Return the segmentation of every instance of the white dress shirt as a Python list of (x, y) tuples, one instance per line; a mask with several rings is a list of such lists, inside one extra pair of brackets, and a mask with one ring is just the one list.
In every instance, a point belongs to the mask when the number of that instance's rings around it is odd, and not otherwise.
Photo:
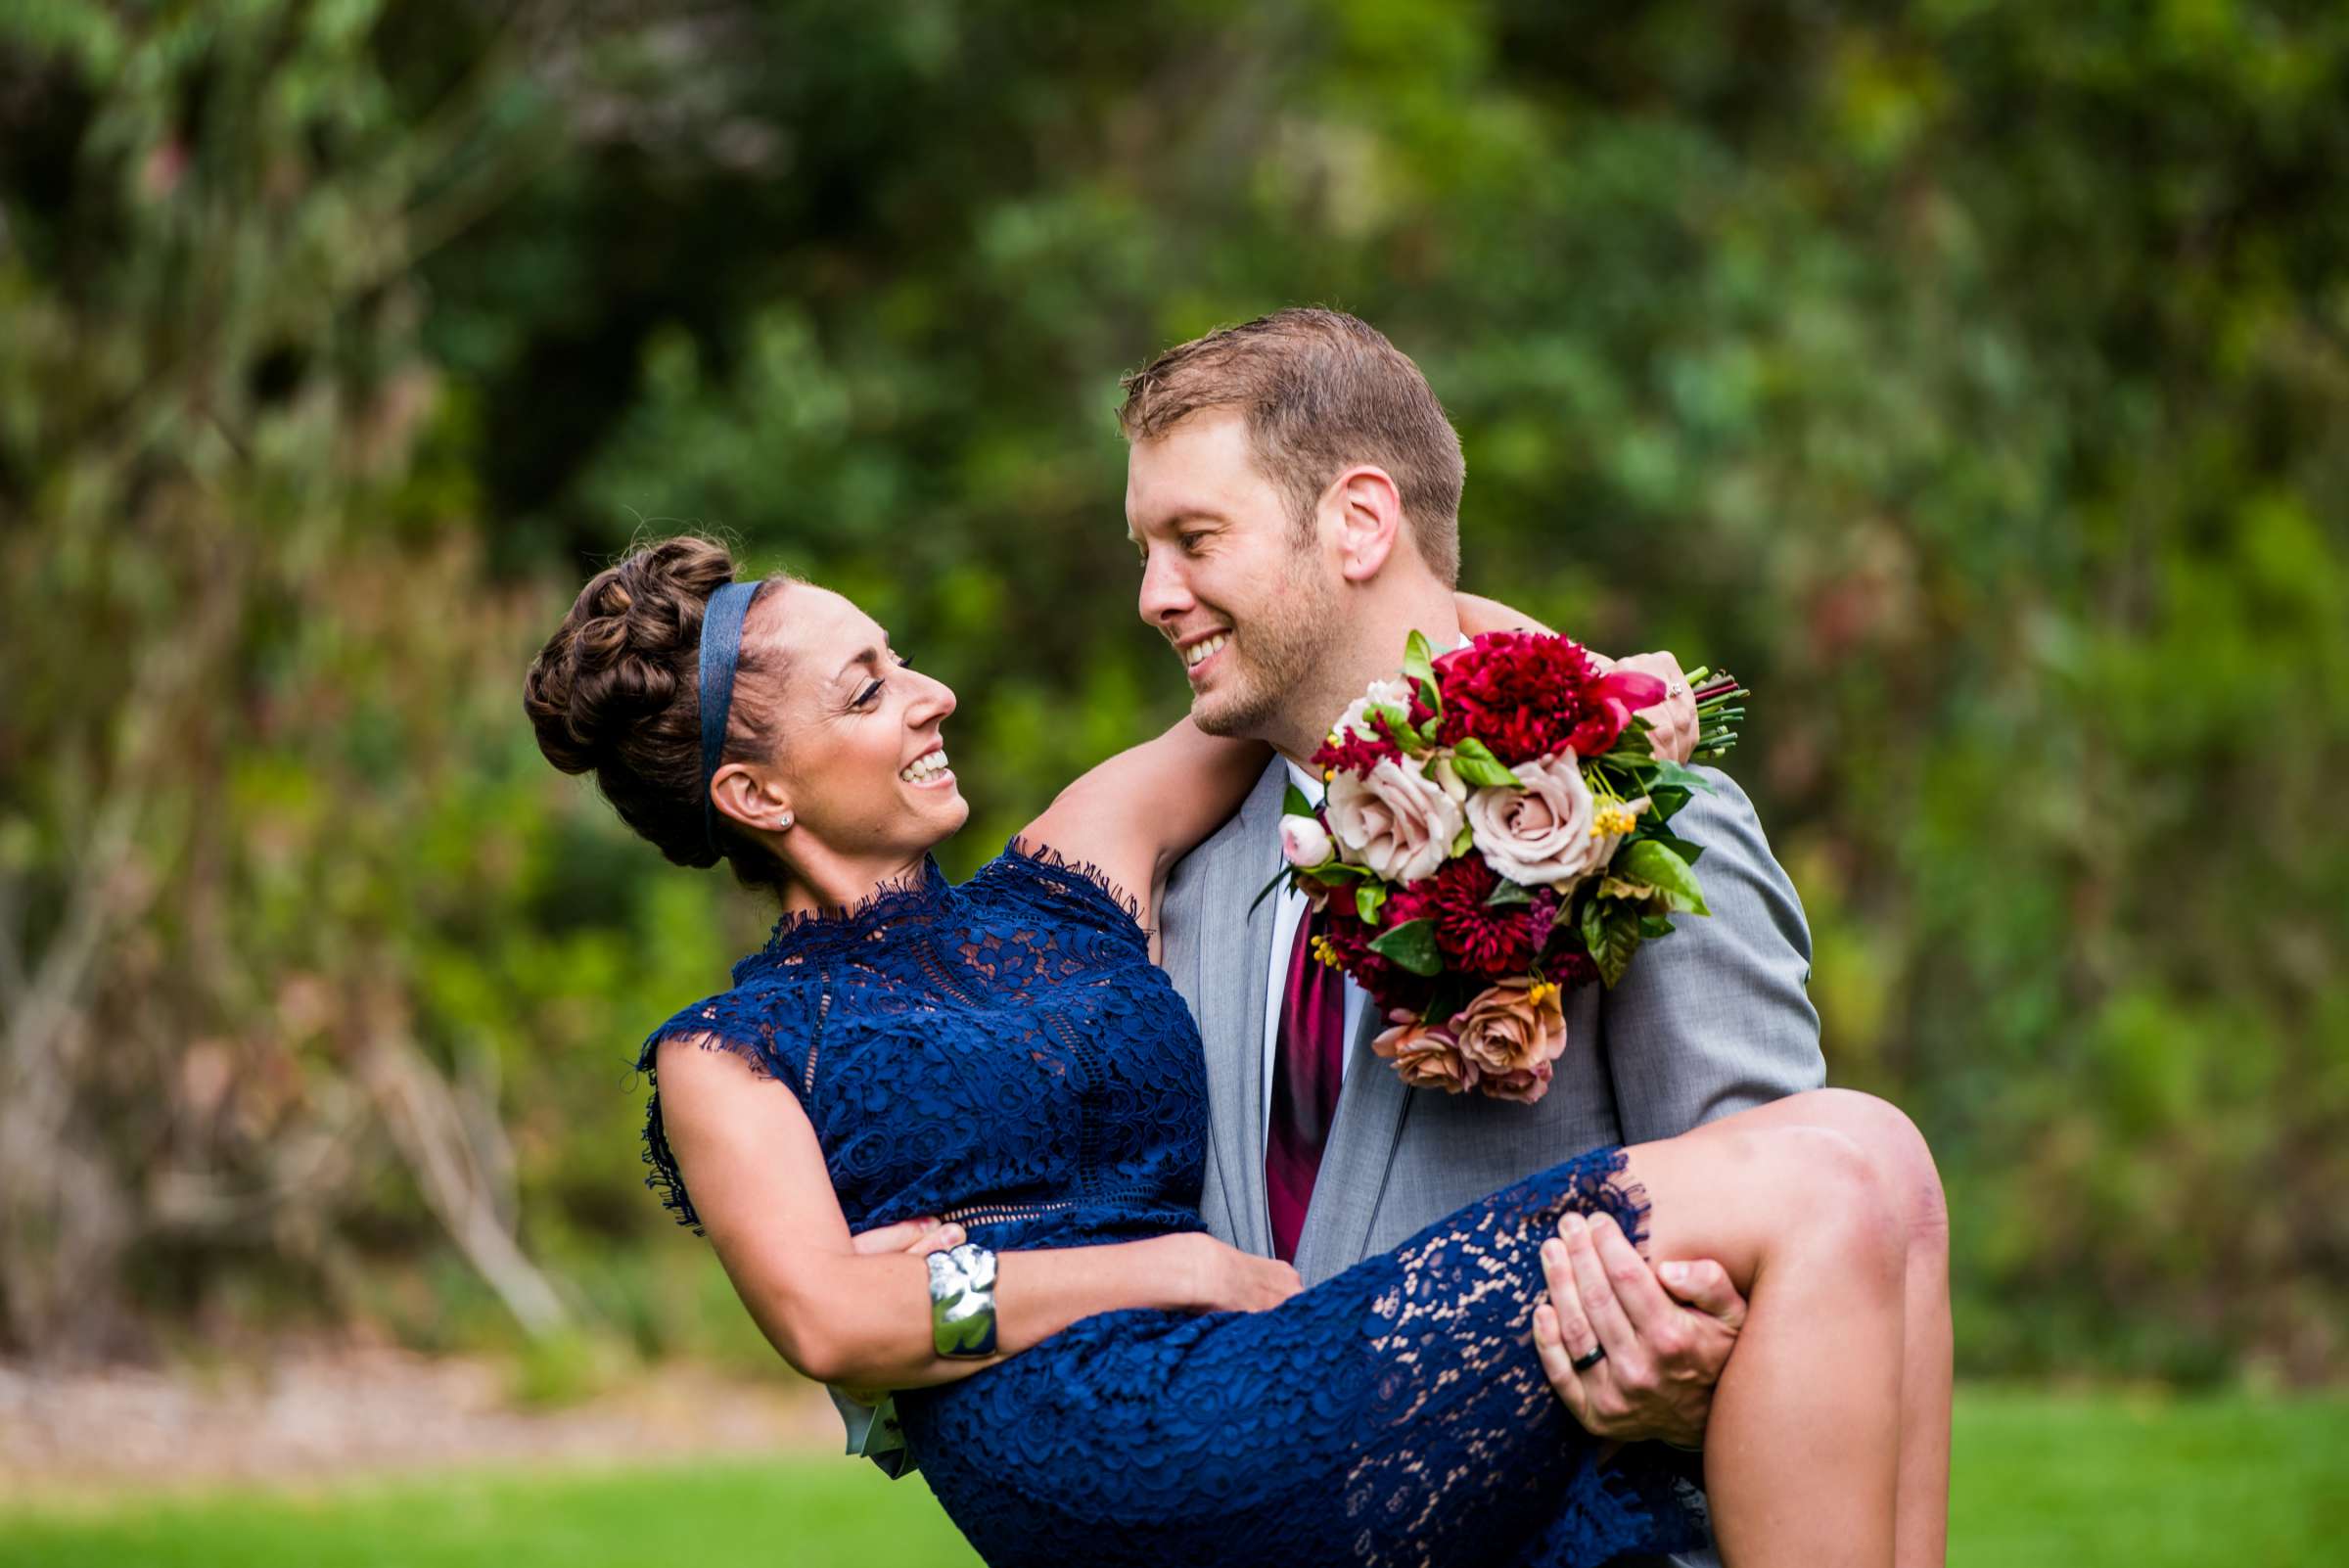
[[(1307, 901), (1303, 894), (1284, 885), (1273, 896), (1276, 901), (1267, 979), (1264, 1040), (1264, 1086), (1260, 1148), (1267, 1137), (1279, 1042), (1279, 1029), (1293, 944)], [(1369, 997), (1350, 976), (1345, 979), (1345, 1024), (1347, 1048), (1341, 1055), (1342, 1076)], [(1318, 806), (1323, 796), (1323, 781), (1292, 761), (1286, 762), (1291, 779), (1308, 800)]]

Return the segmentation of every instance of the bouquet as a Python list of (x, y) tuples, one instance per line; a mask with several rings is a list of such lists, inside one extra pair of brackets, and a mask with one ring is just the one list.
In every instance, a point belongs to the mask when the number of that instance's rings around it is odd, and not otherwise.
[(1491, 632), (1439, 659), (1414, 631), (1398, 680), (1377, 681), (1344, 713), (1313, 759), (1328, 787), (1318, 809), (1292, 786), (1281, 825), (1286, 879), (1323, 913), (1312, 954), (1361, 984), (1391, 1025), (1372, 1043), (1408, 1084), (1530, 1103), (1544, 1095), (1565, 1041), (1563, 993), (1592, 980), (1612, 988), (1643, 942), (1670, 934), (1674, 916), (1709, 914), (1694, 868), (1703, 850), (1670, 832), (1670, 819), (1706, 781), (1687, 764), (1727, 753), (1747, 693), (1730, 676), (1683, 670), (1668, 652), (1609, 662), (1563, 635)]

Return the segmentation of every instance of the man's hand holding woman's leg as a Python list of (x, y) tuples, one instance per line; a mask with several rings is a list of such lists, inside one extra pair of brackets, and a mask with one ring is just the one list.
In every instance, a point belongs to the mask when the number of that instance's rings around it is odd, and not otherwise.
[(1558, 1237), (1544, 1242), (1542, 1253), (1551, 1300), (1536, 1310), (1533, 1335), (1546, 1377), (1577, 1421), (1594, 1435), (1626, 1441), (1661, 1440), (1685, 1449), (1700, 1448), (1716, 1383), (1746, 1316), (1746, 1304), (1720, 1264), (1710, 1260), (1666, 1263), (1652, 1269), (1607, 1216), (1588, 1222), (1577, 1213), (1564, 1218)]

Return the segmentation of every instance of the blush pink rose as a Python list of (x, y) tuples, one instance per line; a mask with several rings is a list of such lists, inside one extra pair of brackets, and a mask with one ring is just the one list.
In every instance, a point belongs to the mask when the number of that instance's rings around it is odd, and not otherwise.
[(1451, 846), (1463, 823), (1462, 807), (1413, 765), (1385, 760), (1363, 776), (1342, 771), (1329, 783), (1325, 806), (1330, 830), (1349, 855), (1388, 882), (1408, 884), (1430, 875), (1449, 857)]
[(1419, 1023), (1405, 1013), (1405, 1020), (1381, 1033), (1370, 1042), (1373, 1053), (1394, 1063), (1399, 1077), (1410, 1087), (1436, 1088), (1452, 1094), (1477, 1086), (1479, 1070), (1467, 1060), (1454, 1037), (1444, 1027)]
[(1594, 804), (1576, 758), (1570, 753), (1514, 766), (1520, 787), (1489, 786), (1471, 792), (1464, 809), (1474, 845), (1496, 873), (1522, 886), (1568, 887), (1604, 862), (1613, 841), (1593, 835)]
[(1649, 742), (1654, 757), (1685, 764), (1694, 753), (1700, 730), (1694, 692), (1676, 656), (1666, 650), (1630, 656), (1615, 662), (1594, 654), (1591, 661), (1607, 671), (1622, 670), (1654, 676), (1664, 682), (1665, 697), (1659, 702), (1636, 712), (1650, 725)]
[(1546, 1093), (1553, 1062), (1562, 1052), (1567, 1038), (1559, 990), (1555, 987), (1518, 978), (1497, 984), (1481, 992), (1449, 1023), (1463, 1059), (1476, 1069), (1480, 1085), (1487, 1093), (1528, 1104)]
[(1301, 868), (1311, 868), (1326, 864), (1335, 853), (1331, 836), (1316, 818), (1309, 815), (1290, 814), (1281, 817), (1279, 827), (1284, 855), (1291, 865)]

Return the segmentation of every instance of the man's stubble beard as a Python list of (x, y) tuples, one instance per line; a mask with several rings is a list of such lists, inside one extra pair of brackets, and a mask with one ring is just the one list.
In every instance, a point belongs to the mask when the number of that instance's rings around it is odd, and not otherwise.
[(1229, 654), (1237, 654), (1223, 691), (1213, 695), (1212, 703), (1193, 702), (1192, 719), (1203, 732), (1220, 737), (1276, 739), (1286, 730), (1325, 725), (1336, 714), (1302, 717), (1292, 711), (1319, 688), (1330, 648), (1337, 634), (1338, 593), (1314, 571), (1311, 556), (1301, 552), (1292, 559), (1277, 592), (1267, 597), (1267, 610), (1242, 623), (1235, 616)]

